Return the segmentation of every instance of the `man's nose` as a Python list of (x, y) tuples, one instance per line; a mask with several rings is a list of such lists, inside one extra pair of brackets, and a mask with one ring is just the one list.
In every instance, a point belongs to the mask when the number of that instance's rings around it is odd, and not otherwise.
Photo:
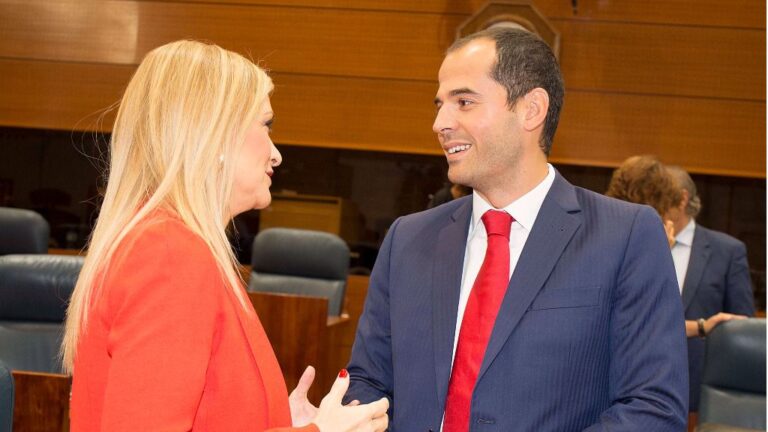
[(448, 107), (443, 106), (438, 108), (435, 120), (433, 124), (433, 131), (437, 134), (441, 134), (447, 131), (452, 131), (455, 127), (455, 119)]

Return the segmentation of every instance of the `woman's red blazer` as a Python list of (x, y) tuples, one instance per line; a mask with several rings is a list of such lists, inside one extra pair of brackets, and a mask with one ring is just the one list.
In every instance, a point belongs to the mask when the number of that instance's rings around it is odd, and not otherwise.
[(209, 248), (172, 213), (157, 210), (133, 229), (121, 243), (107, 268), (101, 297), (92, 302), (88, 324), (79, 344), (74, 366), (71, 408), (71, 428), (72, 432), (99, 431), (318, 431), (315, 425), (292, 429), (285, 382), (269, 341), (250, 303), (246, 311), (222, 278)]

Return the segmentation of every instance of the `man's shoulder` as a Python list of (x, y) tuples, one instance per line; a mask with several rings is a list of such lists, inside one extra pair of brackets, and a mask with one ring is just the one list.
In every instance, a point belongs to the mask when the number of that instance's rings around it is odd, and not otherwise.
[(639, 213), (650, 213), (655, 214), (652, 208), (646, 205), (636, 204), (606, 196), (593, 191), (576, 186), (573, 186), (576, 198), (587, 219), (597, 217), (607, 217), (615, 223), (632, 223)]
[(731, 235), (705, 227), (697, 223), (696, 226), (696, 231), (695, 235), (702, 235), (712, 244), (716, 247), (726, 249), (734, 249), (745, 248), (744, 243)]
[(458, 198), (432, 208), (400, 217), (397, 222), (399, 226), (414, 226), (432, 225), (440, 221), (452, 221), (461, 216), (470, 216), (472, 205), (472, 195), (468, 195), (460, 198)]

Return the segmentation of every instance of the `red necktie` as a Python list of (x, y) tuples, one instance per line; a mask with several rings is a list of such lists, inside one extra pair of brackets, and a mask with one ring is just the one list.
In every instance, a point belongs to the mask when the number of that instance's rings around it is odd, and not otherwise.
[(470, 294), (463, 317), (448, 390), (443, 428), (443, 432), (464, 432), (469, 430), (471, 401), (478, 374), (500, 305), (504, 297), (509, 280), (509, 267), (510, 261), (509, 240), (511, 224), (514, 220), (506, 211), (489, 210), (482, 217), (488, 236), (487, 250), (481, 267)]

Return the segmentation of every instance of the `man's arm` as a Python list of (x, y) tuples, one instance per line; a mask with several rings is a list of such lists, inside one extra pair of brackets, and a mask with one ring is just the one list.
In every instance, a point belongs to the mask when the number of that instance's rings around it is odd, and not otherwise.
[(745, 245), (739, 242), (731, 259), (727, 276), (725, 296), (724, 299), (724, 312), (749, 316), (754, 316), (755, 312), (754, 297), (747, 258), (747, 253)]
[(390, 416), (393, 409), (393, 375), (389, 296), (390, 257), (393, 238), (399, 222), (397, 219), (390, 229), (381, 247), (371, 276), (363, 313), (359, 321), (350, 361), (347, 368), (350, 374), (350, 386), (344, 399), (344, 404), (357, 399), (364, 404), (386, 397), (390, 400)]
[(665, 233), (658, 217), (649, 207), (643, 207), (636, 215), (615, 287), (611, 320), (610, 350), (611, 362), (609, 376), (612, 405), (601, 414), (599, 423), (590, 426), (586, 431), (641, 431), (670, 432), (685, 431), (687, 418), (688, 398), (687, 356), (682, 306), (679, 296), (673, 264)]
[[(724, 278), (724, 286), (722, 312), (705, 318), (702, 326), (705, 336), (717, 326), (723, 322), (735, 319), (741, 319), (755, 315), (754, 297), (746, 254), (746, 248), (743, 243), (739, 242), (732, 249), (728, 265), (728, 271)], [(686, 335), (690, 337), (701, 337), (698, 321), (688, 320), (686, 324)]]

